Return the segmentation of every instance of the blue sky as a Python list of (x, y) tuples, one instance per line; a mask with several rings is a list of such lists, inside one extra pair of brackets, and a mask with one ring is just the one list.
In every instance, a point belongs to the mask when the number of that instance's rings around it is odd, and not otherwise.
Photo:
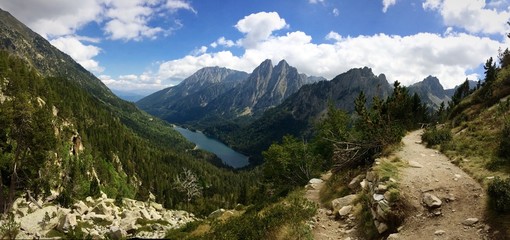
[(467, 78), (478, 79), (483, 72), (480, 66), (488, 57), (497, 55), (498, 48), (507, 48), (510, 44), (505, 35), (510, 30), (506, 23), (510, 18), (510, 0), (281, 0), (99, 0), (70, 1), (66, 0), (0, 0), (0, 8), (8, 11), (103, 80), (110, 88), (145, 94), (176, 84), (199, 69), (206, 66), (220, 66), (250, 72), (265, 59), (271, 59), (275, 63), (284, 59), (301, 72), (310, 75), (323, 76), (329, 79), (351, 68), (367, 66), (372, 68), (375, 74), (384, 73), (390, 81), (398, 80), (408, 85), (421, 80), (429, 75), (437, 76), (445, 87), (453, 87)]

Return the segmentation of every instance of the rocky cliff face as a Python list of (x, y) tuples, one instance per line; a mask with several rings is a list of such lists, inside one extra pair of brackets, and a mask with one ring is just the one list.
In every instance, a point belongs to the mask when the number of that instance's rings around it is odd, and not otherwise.
[(448, 96), (448, 92), (442, 86), (437, 78), (432, 76), (429, 76), (422, 81), (409, 86), (410, 93), (416, 93), (422, 100), (425, 103), (432, 109), (438, 109), (443, 101), (446, 105), (452, 99)]
[(247, 78), (248, 74), (244, 72), (218, 67), (206, 67), (198, 71), (189, 77), (182, 81), (179, 85), (164, 89), (148, 96), (135, 103), (142, 109), (152, 114), (171, 122), (184, 122), (198, 117), (203, 115), (204, 109), (208, 104), (219, 96), (225, 93), (241, 83)]
[(292, 94), (298, 91), (303, 85), (325, 79), (318, 77), (309, 77), (304, 74), (299, 74), (296, 68), (292, 67), (283, 59), (275, 67), (270, 60), (264, 60), (251, 74), (218, 67), (209, 67), (200, 70), (176, 86), (159, 91), (137, 102), (139, 107), (170, 122), (183, 123), (208, 119), (234, 119), (241, 116), (261, 115), (264, 111), (281, 103)]
[(271, 60), (265, 60), (256, 68), (248, 78), (245, 83), (239, 85), (227, 93), (219, 97), (209, 107), (210, 111), (214, 111), (218, 114), (229, 117), (234, 117), (242, 115), (249, 115), (261, 113), (269, 108), (276, 106), (282, 102), (292, 94), (298, 91), (306, 83), (314, 80), (313, 78), (309, 78), (302, 74), (299, 74), (296, 68), (289, 66), (285, 60), (280, 61), (276, 66), (273, 66)]

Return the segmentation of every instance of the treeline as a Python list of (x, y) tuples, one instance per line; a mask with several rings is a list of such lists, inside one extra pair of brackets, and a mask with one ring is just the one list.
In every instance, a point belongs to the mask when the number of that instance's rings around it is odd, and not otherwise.
[[(209, 163), (214, 156), (205, 152), (189, 150), (194, 147), (167, 124), (143, 114), (132, 104), (109, 104), (91, 95), (80, 87), (77, 82), (62, 78), (45, 78), (27, 66), (23, 60), (10, 56), (5, 52), (0, 52), (0, 127), (0, 200), (5, 210), (12, 200), (30, 190), (33, 196), (50, 194), (50, 189), (57, 189), (61, 191), (59, 202), (64, 205), (70, 204), (75, 200), (104, 191), (108, 196), (119, 200), (123, 197), (132, 197), (145, 200), (151, 191), (167, 208), (180, 208), (206, 214), (220, 207), (232, 207), (239, 202), (249, 203), (257, 191), (258, 171), (236, 173), (232, 171), (218, 168)], [(187, 201), (187, 196), (175, 185), (176, 179), (185, 169), (194, 173), (203, 192), (191, 201)], [(77, 150), (79, 144), (83, 144), (84, 151)], [(124, 109), (120, 107), (124, 105), (131, 105)]]

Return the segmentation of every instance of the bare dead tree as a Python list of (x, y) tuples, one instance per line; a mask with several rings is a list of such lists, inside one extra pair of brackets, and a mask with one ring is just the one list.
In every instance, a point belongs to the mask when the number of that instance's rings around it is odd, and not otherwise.
[(198, 178), (191, 170), (184, 168), (183, 167), (183, 172), (176, 176), (174, 184), (174, 188), (179, 192), (183, 192), (186, 196), (187, 203), (191, 202), (192, 199), (196, 197), (200, 197), (202, 194), (202, 187), (199, 183), (199, 179)]
[(345, 168), (355, 166), (372, 160), (373, 156), (383, 145), (375, 143), (351, 142), (347, 142), (333, 141), (334, 149), (334, 154), (333, 159), (334, 163), (333, 168), (334, 171), (338, 171)]

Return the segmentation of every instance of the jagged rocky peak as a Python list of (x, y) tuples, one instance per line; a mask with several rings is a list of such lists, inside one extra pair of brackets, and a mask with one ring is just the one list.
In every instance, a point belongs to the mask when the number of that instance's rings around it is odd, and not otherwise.
[(189, 77), (184, 80), (183, 83), (186, 84), (203, 83), (207, 82), (212, 83), (218, 83), (226, 79), (229, 75), (237, 73), (243, 73), (238, 71), (237, 71), (225, 68), (226, 67), (220, 67), (214, 66), (216, 67), (205, 67), (199, 70)]

